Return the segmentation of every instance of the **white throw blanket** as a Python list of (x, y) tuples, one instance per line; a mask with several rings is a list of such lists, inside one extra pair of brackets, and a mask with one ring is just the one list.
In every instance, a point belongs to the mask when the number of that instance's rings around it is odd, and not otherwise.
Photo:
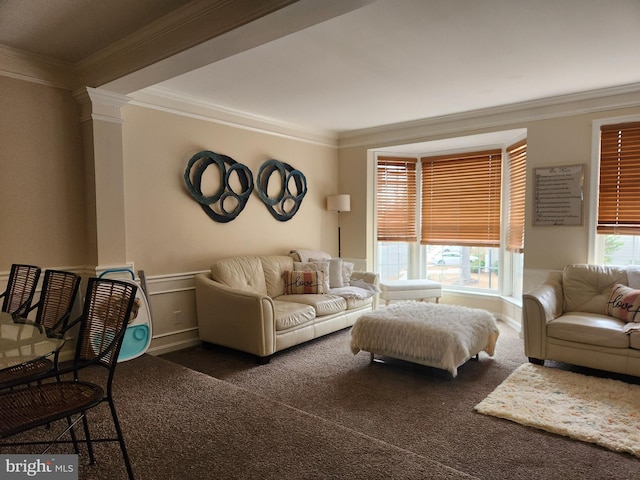
[(355, 354), (361, 350), (386, 356), (406, 360), (447, 370), (455, 377), (459, 366), (482, 350), (493, 356), (499, 332), (495, 319), (491, 313), (485, 310), (469, 308), (460, 306), (408, 301), (380, 308), (359, 318), (352, 329), (351, 350)]
[(352, 280), (349, 286), (346, 286), (332, 289), (328, 292), (333, 295), (337, 295), (347, 299), (364, 300), (373, 296), (380, 292), (380, 288), (378, 286), (368, 283), (363, 280)]
[(331, 256), (325, 252), (313, 250), (308, 250), (300, 249), (298, 250), (291, 250), (291, 253), (297, 253), (300, 258), (300, 262), (306, 263), (310, 262), (310, 258), (327, 259), (331, 259)]
[(623, 333), (627, 334), (631, 334), (633, 332), (640, 331), (640, 323), (630, 322), (623, 327)]

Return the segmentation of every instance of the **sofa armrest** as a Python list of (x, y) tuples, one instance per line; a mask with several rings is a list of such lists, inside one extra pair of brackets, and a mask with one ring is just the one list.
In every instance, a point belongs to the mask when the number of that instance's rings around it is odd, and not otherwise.
[(525, 344), (525, 354), (531, 358), (544, 360), (546, 352), (546, 327), (547, 323), (563, 314), (563, 301), (562, 278), (561, 272), (552, 272), (547, 278), (544, 283), (527, 293), (523, 294), (523, 328)]
[(379, 275), (373, 272), (357, 271), (352, 271), (351, 278), (358, 280), (362, 280), (370, 284), (378, 286), (380, 285)]
[(210, 275), (205, 273), (194, 276), (199, 334), (200, 340), (243, 351), (262, 357), (272, 355), (275, 351), (276, 343), (275, 336), (275, 309), (273, 301), (269, 296), (244, 290), (233, 289), (211, 279)]
[[(373, 272), (359, 271), (353, 271), (350, 278), (357, 280), (361, 280), (372, 285), (379, 287), (380, 283), (380, 278), (379, 274)], [(377, 309), (379, 305), (379, 294), (377, 294), (373, 297), (372, 304), (372, 308)]]

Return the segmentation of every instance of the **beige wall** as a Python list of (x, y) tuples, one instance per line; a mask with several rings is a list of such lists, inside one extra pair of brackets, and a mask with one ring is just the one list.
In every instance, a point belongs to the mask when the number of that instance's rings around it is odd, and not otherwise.
[(85, 222), (84, 167), (78, 105), (69, 91), (7, 77), (0, 76), (0, 220), (2, 227), (0, 238), (0, 271), (8, 271), (12, 263), (30, 263), (50, 267), (65, 267), (83, 265), (88, 261), (85, 246)]
[[(127, 259), (150, 275), (206, 270), (213, 260), (227, 256), (246, 254), (287, 254), (291, 248), (323, 249), (337, 254), (337, 215), (326, 210), (326, 195), (337, 193), (337, 153), (336, 149), (169, 113), (128, 104), (123, 110), (123, 125), (125, 176)], [(183, 177), (189, 158), (204, 149), (229, 156), (250, 169), (256, 184), (259, 168), (266, 160), (275, 159), (289, 164), (303, 173), (307, 181), (308, 191), (297, 214), (285, 222), (274, 220), (254, 189), (244, 210), (230, 223), (218, 223), (209, 218), (187, 191)], [(217, 176), (217, 169), (210, 165), (205, 175)], [(279, 175), (274, 174), (270, 186), (278, 186)]]

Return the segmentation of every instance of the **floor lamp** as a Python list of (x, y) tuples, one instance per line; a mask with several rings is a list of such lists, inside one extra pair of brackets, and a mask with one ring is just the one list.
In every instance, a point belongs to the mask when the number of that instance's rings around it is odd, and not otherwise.
[(341, 247), (340, 224), (340, 212), (350, 212), (350, 194), (338, 194), (338, 195), (327, 196), (327, 210), (332, 211), (338, 212), (338, 257), (341, 258)]

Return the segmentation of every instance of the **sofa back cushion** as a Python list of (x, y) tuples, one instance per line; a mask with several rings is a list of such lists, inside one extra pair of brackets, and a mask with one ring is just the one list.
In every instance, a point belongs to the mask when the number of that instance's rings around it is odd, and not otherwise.
[(212, 279), (232, 288), (254, 292), (264, 295), (268, 294), (263, 267), (260, 258), (256, 256), (245, 256), (243, 257), (233, 257), (217, 261), (211, 267), (211, 271)]
[(269, 255), (259, 257), (262, 264), (267, 295), (273, 298), (284, 295), (285, 291), (284, 271), (293, 271), (294, 260), (291, 256)]
[(615, 284), (628, 285), (626, 269), (622, 267), (578, 264), (579, 265), (569, 265), (564, 268), (563, 275), (564, 312), (586, 312), (606, 315), (608, 298)]

